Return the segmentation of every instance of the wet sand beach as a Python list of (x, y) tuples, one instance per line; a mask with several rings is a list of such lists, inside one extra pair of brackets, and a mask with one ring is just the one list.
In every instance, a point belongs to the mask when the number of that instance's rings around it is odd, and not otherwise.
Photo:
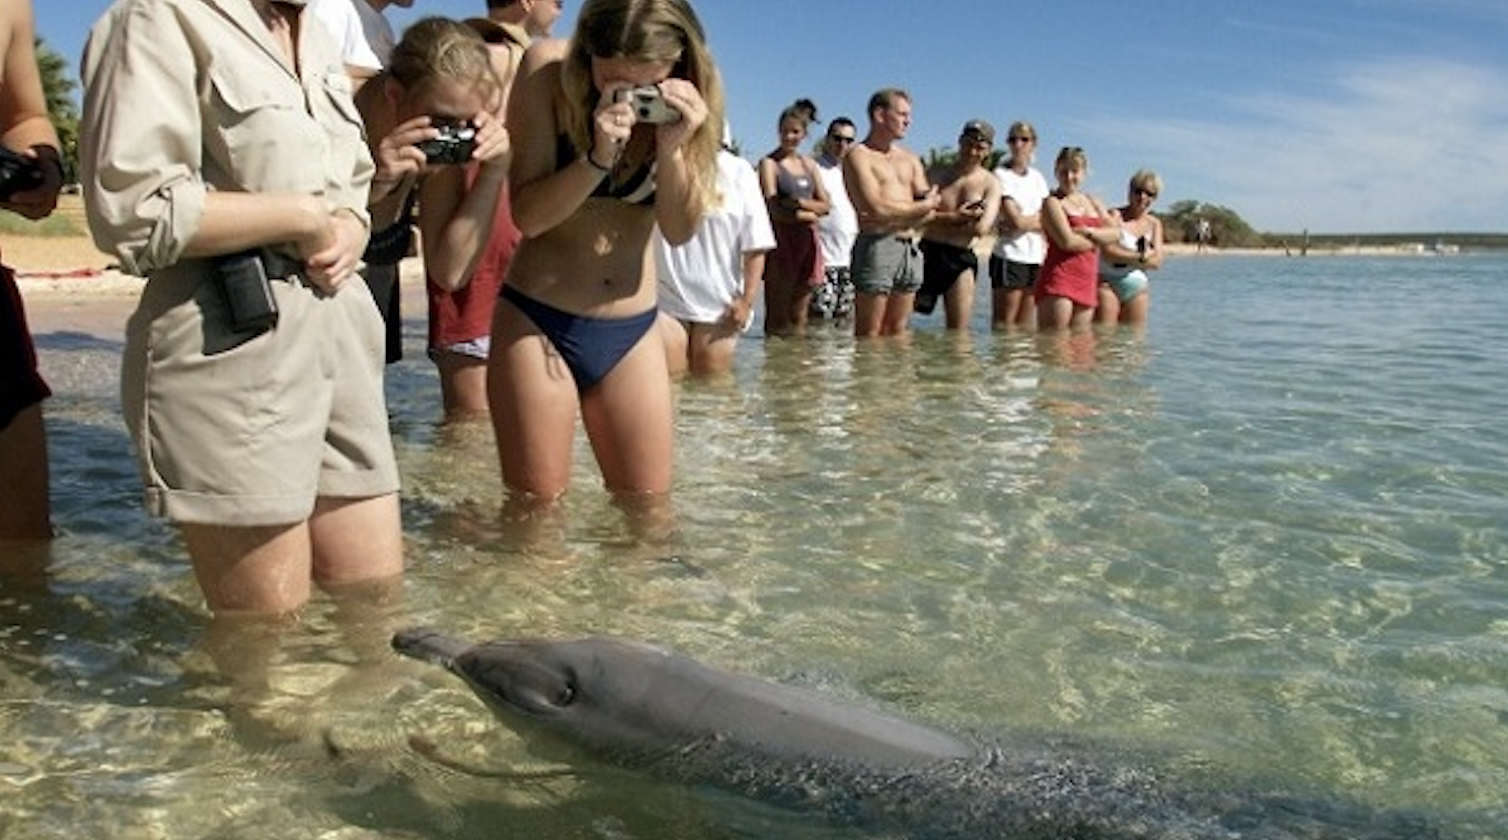
[[(87, 236), (18, 236), (13, 234), (0, 237), (0, 249), (4, 263), (16, 271), (18, 285), (22, 292), (31, 329), (36, 334), (59, 331), (81, 332), (104, 338), (119, 338), (145, 281), (120, 271), (109, 256), (98, 251)], [(403, 264), (404, 312), (410, 316), (422, 313), (425, 307), (422, 270), (417, 259), (412, 257)]]

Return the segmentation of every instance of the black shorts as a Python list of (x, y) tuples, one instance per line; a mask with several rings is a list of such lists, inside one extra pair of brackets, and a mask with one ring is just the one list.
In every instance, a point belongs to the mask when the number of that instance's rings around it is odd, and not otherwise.
[(923, 282), (918, 294), (923, 295), (941, 296), (947, 292), (965, 271), (978, 271), (978, 256), (970, 249), (936, 241), (923, 239), (920, 246), (923, 254)]
[(0, 265), (0, 429), (7, 428), (18, 414), (52, 394), (39, 372), (34, 345), (26, 322), (23, 303), (11, 269)]
[(991, 257), (989, 267), (992, 289), (1030, 289), (1034, 286), (1041, 267), (1039, 264), (1010, 262), (997, 255)]

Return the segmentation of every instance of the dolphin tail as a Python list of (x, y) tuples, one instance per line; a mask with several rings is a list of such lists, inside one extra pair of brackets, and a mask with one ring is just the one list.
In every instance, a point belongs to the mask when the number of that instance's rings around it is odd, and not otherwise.
[(392, 640), (392, 647), (401, 654), (414, 658), (433, 662), (449, 668), (457, 657), (471, 648), (472, 644), (462, 639), (445, 634), (436, 629), (427, 627), (413, 627), (401, 631), (395, 634)]

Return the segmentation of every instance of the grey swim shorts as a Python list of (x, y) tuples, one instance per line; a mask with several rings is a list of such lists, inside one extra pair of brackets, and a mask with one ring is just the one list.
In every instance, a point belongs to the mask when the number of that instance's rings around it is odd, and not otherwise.
[(863, 294), (881, 295), (914, 293), (921, 285), (923, 277), (923, 258), (917, 240), (886, 234), (859, 234), (852, 249), (851, 274), (856, 292)]

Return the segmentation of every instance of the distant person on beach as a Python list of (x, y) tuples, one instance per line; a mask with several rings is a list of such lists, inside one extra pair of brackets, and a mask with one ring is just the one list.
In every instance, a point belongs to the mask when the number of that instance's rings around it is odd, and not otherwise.
[[(1205, 253), (1212, 238), (1212, 230), (1210, 222), (1203, 217), (1199, 217), (1196, 222), (1196, 231), (1197, 253)], [(1307, 235), (1306, 237), (1306, 247), (1307, 245)]]
[[(52, 394), (39, 373), (36, 355), (13, 270), (0, 263), (0, 540), (44, 540), (52, 537), (48, 452), (41, 402)], [(50, 122), (36, 55), (34, 13), (30, 0), (16, 0), (0, 6), (0, 143), (6, 152), (0, 189), (0, 207), (37, 221), (54, 211), (63, 179), (57, 132)]]
[(1118, 235), (1104, 206), (1099, 200), (1082, 192), (1081, 188), (1088, 175), (1088, 158), (1081, 147), (1063, 147), (1054, 166), (1057, 186), (1044, 201), (1042, 209), (1043, 227), (1047, 240), (1047, 251), (1036, 287), (1038, 327), (1042, 329), (1077, 328), (1089, 325), (1098, 304), (1099, 247)]
[(965, 123), (960, 132), (957, 157), (953, 163), (929, 174), (929, 178), (938, 190), (939, 203), (935, 213), (924, 229), (921, 244), (924, 257), (924, 280), (915, 298), (915, 312), (930, 315), (940, 297), (945, 304), (945, 327), (950, 330), (966, 329), (971, 319), (979, 262), (976, 246), (977, 240), (993, 231), (1001, 202), (1000, 181), (984, 166), (993, 149), (995, 130), (986, 120), (974, 119)]
[(856, 291), (854, 333), (859, 337), (905, 334), (911, 314), (914, 296), (922, 281), (922, 256), (918, 241), (921, 228), (931, 219), (938, 205), (937, 189), (929, 184), (920, 157), (900, 145), (912, 121), (911, 96), (898, 88), (877, 90), (868, 103), (869, 132), (861, 143), (851, 149), (844, 161), (845, 182), (859, 219), (860, 232), (853, 248), (851, 269)]
[[(367, 125), (370, 142), (375, 144), (391, 126), (390, 105), (382, 85), (367, 86), (367, 82), (385, 72), (397, 40), (394, 29), (384, 12), (391, 6), (410, 8), (415, 0), (309, 0), (308, 9), (336, 41), (346, 71), (352, 82), (354, 99)], [(373, 230), (368, 249), (364, 254), (360, 276), (368, 284), (386, 326), (384, 357), (389, 364), (402, 359), (402, 325), (399, 263), (412, 252), (414, 223), (412, 207), (403, 205), (397, 196), (385, 206), (372, 206), (373, 218), (381, 221)]]
[(688, 372), (699, 377), (731, 372), (738, 338), (750, 327), (761, 287), (767, 255), (777, 245), (765, 199), (754, 170), (746, 161), (725, 149), (718, 154), (718, 201), (708, 208), (695, 235), (686, 242), (672, 247), (659, 233), (655, 234), (660, 315), (658, 323), (665, 342), (671, 376)]
[(717, 158), (724, 123), (722, 86), (700, 22), (686, 0), (587, 0), (580, 10), (572, 39), (539, 41), (529, 48), (509, 103), (508, 122), (515, 146), (510, 182), (514, 219), (523, 234), (494, 318), (488, 377), (489, 401), (504, 483), (522, 498), (553, 500), (568, 486), (579, 416), (608, 489), (647, 501), (669, 493), (672, 477), (673, 407), (663, 339), (655, 328), (657, 288), (650, 235), (657, 224), (666, 241), (677, 246), (692, 238), (716, 193)]
[(96, 245), (148, 281), (127, 327), (122, 364), (122, 410), (136, 449), (149, 510), (177, 523), (208, 606), (216, 615), (286, 615), (304, 607), (314, 586), (374, 603), (394, 597), (403, 566), (398, 475), (382, 388), (382, 320), (355, 270), (368, 237), (367, 193), (374, 168), (336, 47), (302, 5), (257, 0), (119, 0), (94, 25), (84, 49), (81, 166), (86, 210)]
[(1139, 170), (1130, 177), (1125, 205), (1111, 212), (1118, 229), (1118, 238), (1101, 246), (1099, 305), (1094, 318), (1097, 323), (1143, 325), (1147, 322), (1150, 305), (1150, 285), (1146, 272), (1160, 268), (1163, 260), (1163, 223), (1149, 211), (1163, 187), (1160, 177), (1150, 170)]
[(997, 228), (998, 234), (989, 263), (992, 291), (992, 324), (997, 330), (1029, 326), (1035, 321), (1034, 289), (1046, 252), (1046, 241), (1042, 232), (1040, 208), (1051, 189), (1042, 173), (1032, 165), (1038, 144), (1036, 128), (1027, 121), (1015, 121), (1009, 127), (1006, 140), (1009, 157), (993, 171), (1001, 185), (1002, 199)]
[(817, 121), (817, 108), (811, 100), (800, 99), (782, 111), (777, 121), (778, 147), (758, 161), (759, 182), (766, 200), (776, 239), (776, 248), (766, 258), (764, 283), (766, 336), (782, 335), (804, 331), (813, 291), (825, 281), (822, 253), (818, 236), (818, 222), (829, 212), (830, 204), (824, 183), (819, 176), (815, 160), (801, 151), (811, 124)]
[[(492, 272), (483, 278), (486, 288), (472, 289), (486, 247), (498, 229), (498, 202), (505, 188), (509, 159), (509, 139), (498, 110), (504, 93), (489, 46), (470, 25), (440, 17), (427, 17), (409, 26), (392, 53), (391, 64), (381, 83), (390, 107), (369, 123), (396, 123), (376, 148), (377, 169), (370, 199), (374, 215), (383, 207), (415, 222), (421, 234), (422, 263), (430, 302), (429, 355), (439, 370), (442, 401), (447, 420), (486, 415), (487, 410), (485, 373), (492, 307), (502, 277)], [(376, 217), (380, 229), (395, 220)], [(474, 297), (480, 313), (469, 312)]]
[(818, 175), (830, 203), (829, 212), (818, 219), (818, 235), (823, 262), (824, 282), (813, 294), (808, 317), (823, 319), (842, 319), (851, 316), (854, 299), (854, 289), (850, 269), (852, 247), (859, 231), (857, 215), (844, 183), (843, 160), (857, 140), (856, 126), (849, 117), (839, 116), (830, 122), (814, 158)]

